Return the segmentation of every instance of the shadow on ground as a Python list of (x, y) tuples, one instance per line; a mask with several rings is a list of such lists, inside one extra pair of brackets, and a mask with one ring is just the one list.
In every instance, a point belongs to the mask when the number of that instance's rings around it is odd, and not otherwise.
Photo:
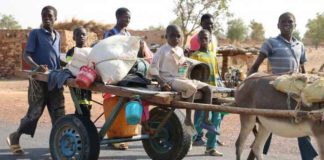
[(0, 149), (0, 159), (3, 160), (8, 160), (25, 159), (33, 159), (46, 160), (50, 159), (50, 155), (49, 150), (48, 148), (27, 148), (29, 149), (24, 149), (25, 154), (23, 155), (17, 156), (19, 155), (14, 155), (11, 153), (9, 149)]

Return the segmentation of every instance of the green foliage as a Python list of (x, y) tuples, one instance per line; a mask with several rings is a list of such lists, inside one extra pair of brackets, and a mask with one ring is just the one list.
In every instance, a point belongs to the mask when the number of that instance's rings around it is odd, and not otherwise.
[(216, 32), (220, 30), (220, 28), (219, 19), (223, 16), (228, 16), (230, 15), (228, 11), (229, 4), (230, 0), (175, 0), (175, 4), (174, 13), (176, 14), (177, 18), (173, 21), (170, 23), (178, 25), (181, 29), (182, 30), (184, 39), (183, 40), (183, 44), (185, 45), (187, 41), (189, 35), (192, 35), (195, 30), (200, 26), (200, 19), (203, 14), (208, 13), (212, 14), (214, 16), (215, 24), (215, 30)]
[(303, 38), (310, 39), (313, 44), (314, 46), (315, 44), (315, 48), (319, 48), (318, 47), (321, 42), (324, 42), (324, 12), (320, 14), (318, 12), (317, 15), (315, 19), (312, 19), (308, 20), (308, 22), (306, 26), (307, 28), (307, 30)]
[(246, 39), (248, 30), (247, 26), (244, 23), (242, 19), (238, 18), (239, 19), (235, 19), (228, 22), (227, 38), (229, 38), (232, 42), (237, 41), (242, 41)]
[(250, 23), (249, 27), (250, 27), (252, 31), (251, 30), (250, 37), (251, 39), (258, 42), (264, 41), (265, 37), (264, 35), (265, 33), (264, 27), (263, 27), (262, 23), (259, 23), (253, 20)]
[(300, 41), (301, 39), (300, 32), (298, 30), (294, 30), (296, 31), (293, 31), (292, 36), (295, 38)]
[(1, 19), (0, 20), (0, 29), (21, 29), (21, 26), (19, 24), (12, 15), (10, 15), (0, 14)]

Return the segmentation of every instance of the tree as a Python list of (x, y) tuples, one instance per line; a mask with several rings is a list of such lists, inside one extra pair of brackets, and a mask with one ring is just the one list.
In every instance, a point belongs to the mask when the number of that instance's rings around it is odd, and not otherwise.
[(292, 35), (294, 35), (292, 36), (298, 40), (301, 40), (300, 32), (298, 30), (294, 30), (296, 31), (293, 31)]
[(264, 41), (265, 37), (264, 35), (265, 33), (264, 28), (262, 24), (257, 22), (253, 20), (250, 23), (249, 27), (250, 27), (252, 31), (251, 30), (250, 38), (255, 41), (260, 42), (260, 41)]
[(320, 14), (318, 12), (317, 15), (315, 19), (312, 19), (308, 20), (308, 22), (306, 26), (307, 28), (307, 30), (304, 37), (307, 39), (311, 40), (312, 44), (316, 46), (314, 47), (317, 49), (320, 43), (323, 42), (324, 42), (324, 12)]
[(21, 26), (19, 24), (12, 15), (10, 15), (0, 14), (1, 17), (0, 22), (0, 29), (21, 29)]
[(228, 11), (228, 5), (230, 0), (176, 0), (175, 3), (176, 8), (174, 10), (175, 15), (176, 13), (177, 18), (173, 21), (170, 23), (176, 24), (180, 27), (183, 33), (183, 45), (184, 47), (186, 43), (189, 35), (193, 35), (192, 34), (200, 25), (200, 19), (203, 14), (208, 13), (212, 14), (214, 17), (216, 23), (215, 26), (216, 30), (215, 31), (219, 30), (220, 27), (218, 19), (222, 16), (224, 15), (226, 16), (230, 15)]
[(242, 19), (238, 18), (239, 19), (235, 19), (228, 22), (227, 38), (229, 38), (232, 42), (237, 41), (242, 41), (246, 39), (247, 35), (248, 28), (245, 25)]

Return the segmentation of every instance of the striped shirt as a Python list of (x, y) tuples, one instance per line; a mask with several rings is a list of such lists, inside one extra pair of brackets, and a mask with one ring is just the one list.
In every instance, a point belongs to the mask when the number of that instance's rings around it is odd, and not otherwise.
[(260, 53), (266, 55), (271, 65), (273, 75), (274, 74), (276, 74), (290, 72), (298, 72), (299, 70), (300, 64), (303, 64), (307, 61), (306, 56), (305, 49), (303, 43), (294, 38), (293, 37), (292, 42), (289, 42), (280, 35), (274, 38), (270, 38), (264, 42), (261, 48)]

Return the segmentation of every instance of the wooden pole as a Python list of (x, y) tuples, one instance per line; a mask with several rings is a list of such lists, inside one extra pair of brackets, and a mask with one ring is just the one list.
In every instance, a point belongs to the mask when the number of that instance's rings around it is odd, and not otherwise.
[[(134, 95), (140, 95), (142, 99), (146, 100), (151, 103), (161, 106), (170, 107), (189, 109), (197, 110), (218, 111), (240, 114), (259, 115), (263, 116), (280, 117), (292, 117), (318, 119), (324, 119), (323, 113), (324, 111), (304, 111), (282, 110), (263, 109), (249, 108), (242, 108), (234, 106), (226, 105), (227, 106), (212, 104), (191, 103), (182, 101), (179, 100), (179, 95), (173, 92), (168, 92), (148, 91), (137, 89), (136, 88), (122, 87), (110, 85), (105, 85), (102, 83), (94, 83), (88, 88), (82, 88), (94, 91), (106, 92), (114, 94), (118, 96), (125, 97), (131, 97)], [(32, 77), (38, 80), (48, 82), (48, 75), (43, 73), (32, 73), (29, 71), (17, 71), (16, 75), (26, 78)], [(67, 79), (66, 85), (72, 87), (76, 87), (81, 88), (76, 84), (74, 79)], [(233, 102), (235, 101), (229, 100), (225, 100), (229, 102)]]
[(224, 55), (223, 57), (222, 64), (221, 74), (221, 78), (223, 79), (226, 77), (224, 77), (226, 72), (228, 71), (228, 56)]
[(262, 116), (279, 117), (292, 117), (318, 119), (322, 119), (323, 115), (323, 111), (304, 111), (284, 110), (277, 110), (265, 109), (247, 108), (243, 108), (232, 106), (227, 106), (211, 104), (192, 103), (181, 101), (172, 101), (170, 106), (173, 106), (177, 108), (191, 109), (209, 111), (219, 111), (233, 113), (239, 114), (258, 115)]

